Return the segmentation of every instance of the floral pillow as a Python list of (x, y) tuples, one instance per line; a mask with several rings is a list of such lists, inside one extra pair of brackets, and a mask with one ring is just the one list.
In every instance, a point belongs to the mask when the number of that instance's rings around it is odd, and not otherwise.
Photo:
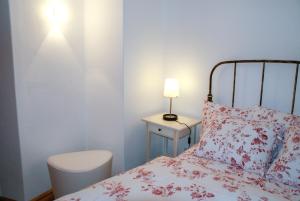
[(277, 156), (282, 147), (283, 143), (283, 139), (285, 138), (285, 130), (292, 126), (295, 126), (300, 127), (300, 116), (298, 116), (290, 114), (285, 113), (264, 107), (256, 106), (252, 108), (252, 118), (259, 121), (264, 121), (269, 122), (274, 124), (277, 128), (282, 127), (278, 134), (278, 138), (276, 144), (279, 146), (274, 147), (273, 155), (272, 160), (273, 162)]
[[(212, 102), (205, 101), (205, 102), (202, 114), (202, 133), (204, 134), (206, 129), (215, 125), (221, 120), (225, 117), (239, 118), (245, 120), (249, 120), (262, 121), (274, 125), (273, 129), (277, 135), (276, 142), (274, 146), (274, 151), (282, 142), (285, 126), (296, 124), (297, 120), (300, 127), (300, 118), (297, 119), (293, 117), (293, 115), (288, 114), (279, 112), (274, 110), (258, 106), (255, 106), (247, 108), (234, 108), (222, 105), (217, 104)], [(275, 155), (276, 156), (277, 152)]]
[(229, 116), (234, 117), (246, 119), (252, 119), (253, 113), (252, 115), (254, 107), (246, 108), (244, 109), (228, 107), (229, 106), (220, 105), (212, 102), (206, 101), (205, 100), (204, 106), (202, 112), (202, 126), (203, 132), (205, 131), (208, 126), (209, 128), (209, 124), (214, 123), (225, 116)]
[(197, 156), (224, 162), (232, 165), (258, 174), (263, 176), (267, 170), (269, 166), (272, 153), (277, 136), (276, 130), (273, 124), (264, 121), (246, 120), (241, 118), (223, 115), (221, 118), (220, 115), (214, 123), (209, 123), (200, 140), (196, 154)]
[(281, 112), (271, 109), (263, 107), (258, 106), (254, 106), (252, 109), (251, 118), (260, 121), (266, 121), (274, 123), (282, 124), (287, 128), (291, 126), (296, 126), (300, 127), (300, 116), (298, 116)]
[(270, 168), (267, 173), (267, 178), (281, 182), (289, 185), (296, 186), (300, 187), (300, 127), (294, 126), (290, 126), (286, 131), (285, 136), (285, 141), (282, 149), (277, 158), (272, 164)]

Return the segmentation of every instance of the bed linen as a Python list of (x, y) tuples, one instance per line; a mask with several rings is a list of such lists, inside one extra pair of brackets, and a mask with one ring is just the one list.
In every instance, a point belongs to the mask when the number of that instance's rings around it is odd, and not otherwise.
[(194, 146), (176, 158), (172, 158), (164, 156), (155, 159), (143, 165), (116, 176), (95, 184), (78, 192), (62, 197), (56, 201), (149, 201), (153, 200), (174, 201), (199, 201), (203, 200), (220, 201), (281, 201), (285, 200), (300, 201), (300, 189), (279, 183), (269, 182), (259, 175), (242, 170), (224, 163), (202, 158), (195, 156), (196, 146)]
[(225, 117), (219, 121), (219, 122), (208, 127), (201, 137), (198, 145), (197, 156), (213, 160), (224, 162), (245, 169), (245, 170), (259, 174), (263, 176), (268, 169), (271, 160), (272, 152), (275, 146), (277, 135), (274, 131), (274, 126), (273, 124), (261, 121), (246, 120), (238, 118)]
[(272, 165), (268, 171), (267, 176), (268, 178), (276, 180), (289, 185), (295, 186), (300, 188), (300, 127), (296, 127), (292, 126), (288, 128), (286, 132), (284, 144), (278, 156), (272, 164)]

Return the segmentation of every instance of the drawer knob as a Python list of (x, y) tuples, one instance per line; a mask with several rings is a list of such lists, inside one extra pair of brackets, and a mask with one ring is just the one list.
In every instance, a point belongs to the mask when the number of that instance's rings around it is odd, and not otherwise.
[(159, 128), (158, 127), (158, 131), (161, 131), (163, 129)]

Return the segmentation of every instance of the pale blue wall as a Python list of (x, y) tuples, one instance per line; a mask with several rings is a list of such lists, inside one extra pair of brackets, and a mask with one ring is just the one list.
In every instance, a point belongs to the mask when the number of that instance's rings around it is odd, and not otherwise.
[[(125, 165), (126, 169), (139, 165), (145, 161), (145, 148), (146, 140), (145, 136), (146, 130), (145, 124), (140, 119), (145, 116), (162, 111), (163, 107), (162, 102), (163, 70), (163, 55), (162, 26), (161, 22), (162, 12), (162, 0), (130, 0), (124, 2), (124, 101), (125, 135), (125, 145), (124, 149), (125, 159)], [(155, 141), (155, 147), (159, 146), (159, 141)], [(154, 156), (160, 152), (156, 150), (153, 153)]]
[[(215, 63), (224, 59), (261, 58), (300, 59), (300, 2), (296, 0), (249, 0), (245, 1), (235, 0), (222, 1), (212, 0), (148, 0), (104, 1), (88, 0), (68, 1), (74, 17), (66, 28), (62, 38), (50, 38), (44, 20), (40, 18), (39, 8), (41, 1), (33, 0), (23, 3), (18, 0), (11, 0), (11, 13), (16, 83), (18, 116), (19, 120), (25, 196), (27, 200), (50, 187), (46, 164), (47, 157), (52, 154), (88, 148), (112, 148), (118, 161), (114, 164), (115, 171), (121, 170), (125, 164), (126, 169), (142, 164), (145, 160), (145, 125), (140, 119), (144, 116), (167, 110), (168, 101), (162, 96), (164, 77), (177, 77), (181, 83), (181, 96), (174, 101), (174, 112), (181, 114), (185, 114), (200, 118), (203, 101), (207, 96), (209, 71)], [(266, 94), (265, 100), (277, 108), (283, 108), (287, 104), (277, 101), (284, 96), (278, 92), (290, 93), (286, 86), (290, 84), (289, 71), (287, 67), (282, 71), (276, 69), (274, 77), (278, 86), (272, 94)], [(237, 95), (242, 97), (240, 105), (253, 104), (257, 98), (244, 96), (245, 88), (237, 88)], [(224, 88), (231, 90), (230, 69), (225, 71), (223, 75), (218, 81)], [(245, 80), (249, 79), (246, 89), (255, 91), (255, 78), (249, 78), (248, 73), (258, 74), (254, 69), (243, 75)], [(93, 20), (93, 16), (83, 15), (94, 5), (99, 5), (98, 19)], [(217, 88), (218, 100), (229, 102), (226, 90)], [(153, 153), (158, 154), (161, 148), (160, 140), (155, 140)], [(266, 89), (270, 88), (270, 77), (266, 77)], [(229, 84), (223, 84), (223, 80), (228, 80)], [(187, 146), (185, 140), (181, 147)], [(122, 7), (124, 12), (122, 21)]]
[(84, 86), (85, 72), (83, 60), (84, 43), (83, 36), (83, 14), (82, 9), (83, 5), (82, 0), (67, 0), (66, 2), (72, 16), (66, 26), (62, 27), (62, 32), (56, 33), (52, 33), (48, 21), (44, 17), (42, 9), (45, 5), (46, 1), (34, 0), (9, 0), (10, 5), (13, 51), (16, 96), (21, 155), (22, 165), (25, 200), (30, 200), (34, 197), (50, 189), (50, 183), (47, 166), (47, 158), (55, 154), (73, 151), (79, 151), (85, 149), (84, 120)]
[(88, 149), (107, 149), (112, 151), (113, 155), (113, 174), (118, 173), (124, 170), (124, 134), (123, 123), (124, 119), (123, 114), (123, 0), (84, 0), (84, 25), (85, 57), (85, 68), (86, 72), (85, 81), (85, 95), (86, 105), (85, 112), (86, 130), (84, 135), (86, 139)]
[[(118, 173), (124, 169), (124, 147), (123, 112), (123, 25), (123, 0), (64, 0), (70, 15), (68, 22), (62, 25), (61, 30), (53, 33), (42, 11), (48, 1), (32, 0), (10, 0), (12, 34), (16, 93), (22, 167), (24, 186), (25, 200), (29, 200), (51, 188), (47, 166), (47, 158), (55, 154), (88, 149), (110, 149), (113, 153), (113, 173)], [(5, 8), (6, 13), (9, 8)]]
[[(202, 106), (202, 99), (206, 98), (208, 87), (209, 72), (213, 65), (222, 60), (231, 59), (300, 59), (300, 1), (296, 0), (283, 1), (277, 0), (257, 0), (247, 1), (231, 0), (227, 1), (209, 0), (198, 1), (194, 0), (185, 1), (179, 0), (165, 0), (165, 24), (166, 30), (165, 35), (165, 76), (177, 77), (181, 82), (182, 95), (175, 104), (178, 112), (199, 116)], [(264, 105), (270, 106), (286, 111), (290, 106), (295, 67), (286, 66), (283, 68), (275, 67), (273, 72), (267, 67)], [(241, 68), (238, 74), (242, 73), (242, 69), (248, 70), (238, 79), (237, 96), (237, 105), (244, 106), (258, 103), (260, 77), (259, 73), (261, 69), (257, 66), (252, 68)], [(231, 100), (232, 78), (232, 69), (222, 70), (221, 78), (216, 74), (216, 96), (216, 100), (229, 104)], [(299, 104), (296, 111), (300, 111)], [(300, 91), (297, 96), (299, 101)], [(239, 85), (240, 81), (245, 83)]]
[[(124, 43), (125, 61), (124, 65), (125, 73), (125, 110), (126, 122), (125, 159), (126, 167), (143, 163), (145, 126), (139, 120), (142, 116), (160, 111), (168, 111), (168, 100), (162, 97), (163, 79), (169, 77), (174, 77), (179, 79), (181, 87), (180, 97), (174, 100), (174, 111), (180, 114), (185, 114), (200, 118), (203, 101), (207, 97), (209, 73), (214, 64), (222, 60), (229, 59), (300, 59), (300, 0), (249, 0), (245, 1), (235, 0), (222, 1), (218, 0), (168, 0), (160, 1), (144, 0), (140, 1), (134, 0), (124, 1), (125, 7), (125, 36)], [(290, 108), (293, 73), (293, 67), (275, 68), (271, 73), (266, 75), (266, 80), (264, 104), (284, 111)], [(237, 71), (240, 76), (236, 82), (247, 81), (237, 86), (237, 105), (242, 106), (257, 104), (258, 96), (251, 96), (259, 91), (260, 69), (259, 66)], [(227, 104), (231, 104), (232, 74), (232, 68), (222, 70), (222, 74), (216, 74), (215, 100)], [(141, 73), (145, 73), (153, 79), (159, 79), (148, 88), (138, 89), (144, 81), (138, 77)], [(147, 57), (140, 55), (148, 55), (153, 62), (152, 68), (156, 70), (148, 72)], [(298, 90), (296, 112), (300, 113), (300, 89)], [(154, 153), (160, 152), (161, 147), (159, 142), (155, 140)], [(187, 146), (187, 142), (182, 140), (181, 151)]]
[(21, 158), (17, 116), (15, 95), (14, 76), (13, 56), (11, 38), (10, 20), (9, 5), (8, 0), (1, 0), (0, 3), (0, 64), (0, 188), (2, 195), (8, 197), (18, 200), (23, 200), (23, 182), (22, 175)]

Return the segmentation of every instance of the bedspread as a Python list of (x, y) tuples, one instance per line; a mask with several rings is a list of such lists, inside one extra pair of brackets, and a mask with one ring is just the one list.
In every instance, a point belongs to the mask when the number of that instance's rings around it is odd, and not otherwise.
[(151, 201), (155, 200), (182, 201), (199, 201), (203, 200), (214, 201), (277, 201), (287, 200), (300, 201), (300, 189), (291, 187), (280, 183), (272, 183), (255, 174), (246, 172), (226, 164), (201, 158), (194, 156), (194, 147), (175, 158), (165, 157), (166, 156), (159, 157), (143, 165), (116, 176), (95, 184), (78, 192), (62, 197), (57, 201)]

